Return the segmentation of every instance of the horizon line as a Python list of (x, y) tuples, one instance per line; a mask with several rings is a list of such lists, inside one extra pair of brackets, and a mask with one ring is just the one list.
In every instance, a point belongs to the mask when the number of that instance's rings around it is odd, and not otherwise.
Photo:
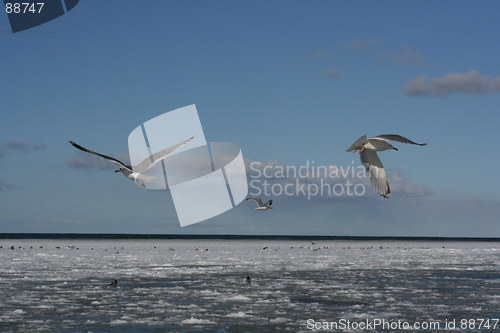
[(226, 239), (237, 240), (252, 239), (285, 240), (400, 240), (423, 241), (477, 241), (500, 242), (500, 237), (473, 237), (451, 236), (366, 236), (352, 235), (350, 236), (334, 235), (265, 235), (247, 234), (243, 235), (231, 234), (156, 234), (112, 233), (0, 233), (0, 239)]

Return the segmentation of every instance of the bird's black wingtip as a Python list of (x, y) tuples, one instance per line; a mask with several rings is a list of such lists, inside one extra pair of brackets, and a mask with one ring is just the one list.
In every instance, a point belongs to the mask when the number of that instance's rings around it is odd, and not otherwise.
[(379, 195), (383, 197), (384, 198), (389, 199), (390, 197), (391, 192), (389, 186), (387, 192), (388, 193), (383, 193), (379, 192)]
[(80, 146), (74, 142), (73, 141), (69, 141), (70, 144), (74, 147), (80, 149), (81, 146)]

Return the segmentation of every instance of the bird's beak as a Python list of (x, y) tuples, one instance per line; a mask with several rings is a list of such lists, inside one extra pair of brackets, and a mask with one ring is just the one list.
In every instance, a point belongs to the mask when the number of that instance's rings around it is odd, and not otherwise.
[(120, 170), (119, 169), (114, 172), (116, 173), (120, 171)]

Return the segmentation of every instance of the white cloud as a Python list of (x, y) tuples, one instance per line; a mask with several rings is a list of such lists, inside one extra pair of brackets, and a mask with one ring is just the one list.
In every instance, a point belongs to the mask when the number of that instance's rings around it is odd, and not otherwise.
[(453, 73), (447, 74), (443, 77), (434, 78), (429, 81), (425, 75), (408, 82), (402, 89), (404, 94), (410, 96), (443, 96), (460, 93), (469, 94), (477, 94), (500, 93), (500, 76), (494, 79), (490, 79), (489, 76), (482, 76), (478, 74), (478, 71), (471, 71), (467, 74)]
[(8, 190), (12, 190), (17, 189), (17, 186), (16, 186), (12, 184), (6, 183), (3, 178), (0, 178), (0, 191)]
[(422, 56), (420, 52), (414, 51), (412, 47), (402, 48), (403, 53), (383, 53), (378, 56), (374, 61), (384, 62), (388, 62), (397, 65), (408, 67), (412, 67), (421, 66), (425, 64), (424, 58)]
[(329, 68), (324, 70), (323, 70), (320, 72), (319, 73), (320, 76), (325, 76), (333, 79), (337, 79), (340, 77), (344, 76), (344, 74), (343, 74), (334, 68)]
[(315, 53), (310, 56), (304, 57), (307, 59), (311, 60), (315, 60), (327, 57), (329, 53), (323, 50), (319, 49), (319, 50), (315, 52)]
[(391, 193), (394, 193), (399, 196), (410, 197), (427, 197), (433, 194), (432, 189), (425, 185), (419, 185), (412, 183), (408, 180), (408, 176), (402, 170), (395, 168), (391, 170), (386, 170), (389, 183), (391, 189)]
[(343, 73), (334, 68), (330, 68), (324, 70), (319, 73), (320, 76), (325, 76), (331, 78), (339, 78), (343, 76)]
[(46, 149), (46, 145), (44, 143), (36, 144), (29, 145), (29, 144), (24, 143), (11, 140), (11, 141), (2, 144), (3, 147), (7, 150), (15, 150), (20, 151), (26, 153), (26, 152), (35, 151)]
[[(0, 142), (0, 146), (5, 150), (0, 149), (0, 161), (11, 151), (25, 153), (29, 153), (35, 151), (46, 149), (46, 145), (44, 143), (36, 144), (28, 144), (11, 140), (12, 141), (1, 143)], [(6, 183), (4, 179), (0, 177), (0, 191), (8, 190), (12, 190), (17, 188), (17, 186), (12, 184)]]
[(384, 39), (378, 38), (372, 38), (363, 40), (360, 39), (344, 44), (342, 49), (348, 49), (361, 50), (367, 46), (372, 45), (377, 45), (384, 41)]

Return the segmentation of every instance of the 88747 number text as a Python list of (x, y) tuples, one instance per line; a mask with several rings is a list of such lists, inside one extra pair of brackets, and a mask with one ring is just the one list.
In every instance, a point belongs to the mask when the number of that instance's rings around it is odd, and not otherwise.
[[(27, 11), (33, 13), (40, 13), (44, 4), (44, 3), (32, 3), (6, 3), (6, 11), (8, 14), (13, 13), (17, 14), (20, 13), (26, 13)], [(24, 9), (21, 7), (24, 6)]]

